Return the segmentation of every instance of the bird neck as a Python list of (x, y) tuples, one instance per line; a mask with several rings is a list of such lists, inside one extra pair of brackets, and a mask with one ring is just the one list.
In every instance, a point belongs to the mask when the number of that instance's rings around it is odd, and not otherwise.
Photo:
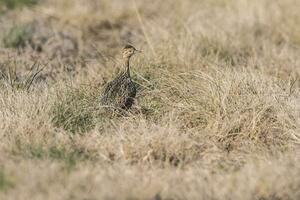
[(130, 62), (130, 57), (125, 57), (127, 58), (123, 58), (123, 62), (122, 67), (124, 72), (128, 74), (129, 77), (130, 75), (130, 67), (129, 60)]

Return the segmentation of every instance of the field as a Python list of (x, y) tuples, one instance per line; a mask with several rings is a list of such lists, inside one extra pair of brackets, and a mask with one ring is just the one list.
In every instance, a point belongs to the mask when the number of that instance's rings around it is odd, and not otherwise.
[[(7, 200), (103, 200), (183, 200), (300, 200), (300, 0), (167, 0), (161, 1), (127, 0), (0, 0), (0, 199)], [(113, 78), (119, 70), (122, 47), (128, 42), (144, 52), (134, 56), (131, 63), (132, 77), (138, 89), (137, 97), (133, 108), (127, 111), (108, 110), (99, 104), (99, 94), (105, 83)]]

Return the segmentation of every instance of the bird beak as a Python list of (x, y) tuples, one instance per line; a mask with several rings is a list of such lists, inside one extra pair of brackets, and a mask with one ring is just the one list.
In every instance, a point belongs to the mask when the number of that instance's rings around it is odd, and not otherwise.
[(136, 48), (135, 52), (140, 53), (144, 53), (140, 50), (137, 50)]

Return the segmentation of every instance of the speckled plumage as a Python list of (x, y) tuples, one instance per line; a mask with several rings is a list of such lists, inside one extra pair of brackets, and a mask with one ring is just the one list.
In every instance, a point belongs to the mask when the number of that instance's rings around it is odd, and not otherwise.
[(101, 93), (101, 103), (102, 105), (111, 106), (116, 108), (129, 109), (133, 105), (135, 96), (136, 96), (136, 89), (134, 84), (131, 79), (130, 72), (129, 60), (136, 50), (133, 46), (127, 45), (126, 45), (123, 50), (123, 64), (121, 72), (119, 73), (115, 79), (107, 83), (104, 87)]
[(124, 109), (127, 109), (131, 107), (134, 101), (134, 99), (136, 95), (136, 89), (134, 84), (131, 79), (126, 73), (122, 72), (113, 80), (107, 83), (104, 88), (102, 92), (101, 99), (101, 104), (103, 105), (107, 105)]

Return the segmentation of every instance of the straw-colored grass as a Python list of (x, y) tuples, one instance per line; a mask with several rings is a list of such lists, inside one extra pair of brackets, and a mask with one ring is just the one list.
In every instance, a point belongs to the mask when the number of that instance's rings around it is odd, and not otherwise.
[[(32, 7), (17, 7), (0, 14), (0, 199), (143, 199), (147, 200), (172, 199), (200, 199), (287, 200), (300, 198), (300, 148), (300, 28), (300, 3), (296, 0), (275, 1), (271, 0), (214, 0), (192, 1), (168, 0), (164, 1), (80, 0), (45, 0)], [(117, 73), (121, 47), (128, 42), (143, 50), (143, 54), (134, 56), (132, 64), (132, 75), (139, 92), (132, 110), (118, 111), (101, 107), (99, 100), (100, 88)]]

